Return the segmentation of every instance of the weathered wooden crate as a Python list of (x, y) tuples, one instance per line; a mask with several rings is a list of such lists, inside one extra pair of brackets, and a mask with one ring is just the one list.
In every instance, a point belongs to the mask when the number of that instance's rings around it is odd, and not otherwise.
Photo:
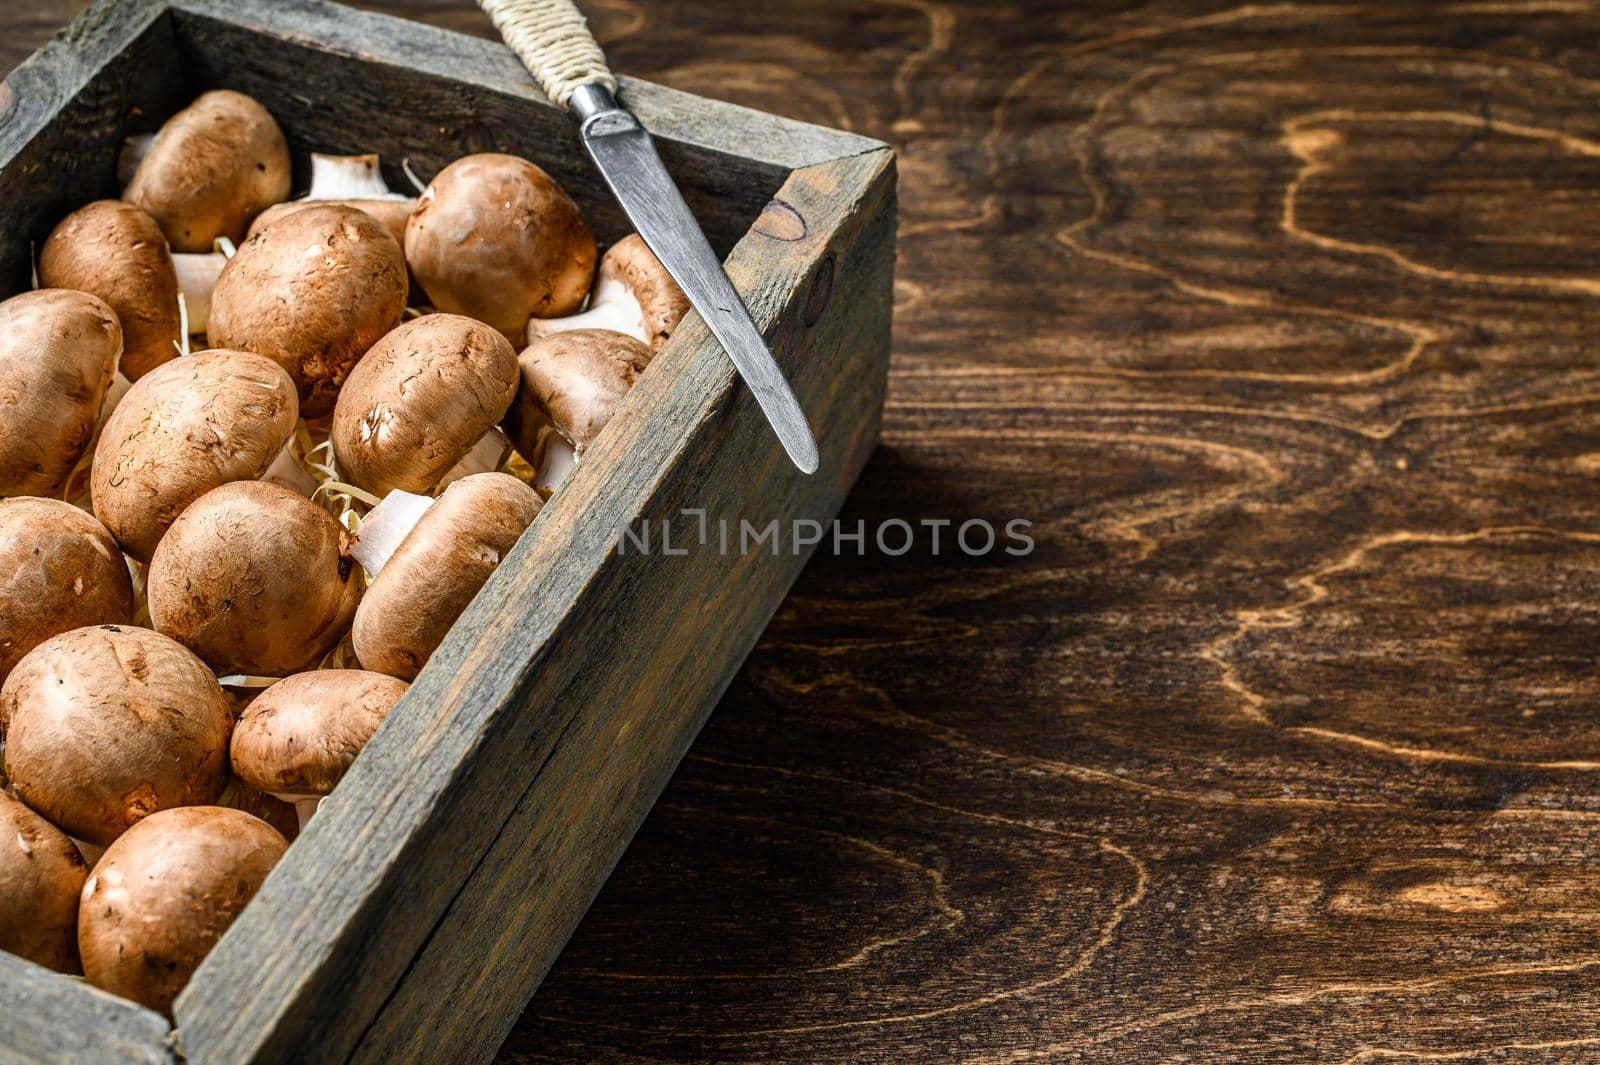
[[(810, 479), (794, 471), (705, 327), (692, 315), (633, 392), (617, 420), (485, 588), (351, 772), (177, 1001), (175, 1031), (163, 1017), (7, 955), (0, 955), (0, 1062), (455, 1062), (489, 1058), (555, 958), (801, 567), (809, 550), (741, 553), (694, 546), (683, 556), (618, 548), (617, 530), (703, 510), (710, 521), (831, 519), (875, 444), (886, 382), (895, 230), (894, 157), (885, 144), (626, 80), (621, 95), (646, 123), (810, 414), (821, 442), (822, 471)], [(277, 116), (295, 151), (380, 152), (390, 168), (407, 158), (424, 175), (469, 151), (520, 153), (550, 170), (583, 206), (602, 241), (618, 238), (627, 226), (585, 159), (568, 116), (548, 103), (504, 46), (313, 0), (103, 0), (0, 85), (0, 289), (6, 296), (28, 285), (30, 248), (67, 209), (115, 192), (114, 161), (123, 136), (152, 128), (203, 89), (228, 86), (256, 96)]]

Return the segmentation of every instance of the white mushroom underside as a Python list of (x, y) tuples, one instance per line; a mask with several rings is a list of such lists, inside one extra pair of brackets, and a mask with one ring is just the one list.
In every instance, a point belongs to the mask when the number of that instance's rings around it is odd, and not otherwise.
[(318, 482), (302, 464), (293, 452), (294, 441), (292, 437), (280, 451), (272, 463), (259, 479), (263, 481), (281, 486), (306, 497), (311, 497), (318, 487)]
[(499, 471), (509, 458), (512, 451), (511, 441), (498, 427), (492, 428), (479, 439), (463, 458), (440, 479), (437, 488), (441, 489), (464, 477), (475, 474)]
[(648, 345), (652, 339), (646, 329), (642, 305), (628, 286), (613, 278), (607, 278), (599, 283), (593, 295), (589, 309), (575, 315), (554, 319), (529, 319), (527, 341), (532, 343), (542, 337), (561, 332), (580, 329), (606, 329), (626, 334)]
[(312, 184), (305, 200), (408, 200), (409, 196), (391, 191), (384, 181), (379, 165), (379, 157), (375, 155), (342, 156), (312, 153)]
[(180, 291), (183, 296), (188, 317), (188, 330), (190, 334), (203, 334), (207, 332), (212, 293), (217, 279), (229, 259), (220, 252), (207, 253), (174, 253), (172, 257)]
[(553, 493), (577, 466), (577, 457), (572, 445), (565, 439), (555, 434), (551, 434), (546, 443), (540, 465), (535, 480), (535, 487), (546, 495)]
[(396, 490), (391, 492), (365, 516), (350, 548), (350, 555), (372, 576), (376, 576), (414, 527), (435, 501), (432, 497)]

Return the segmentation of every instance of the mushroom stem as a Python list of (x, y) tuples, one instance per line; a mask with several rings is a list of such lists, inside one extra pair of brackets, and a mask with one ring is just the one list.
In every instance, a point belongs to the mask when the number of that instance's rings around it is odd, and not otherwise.
[(311, 157), (312, 167), (312, 184), (304, 200), (389, 200), (398, 201), (411, 199), (407, 195), (390, 190), (381, 174), (380, 157), (375, 154), (348, 156), (314, 153)]
[(473, 474), (499, 471), (510, 457), (512, 445), (507, 435), (497, 427), (486, 432), (460, 461), (443, 476), (436, 487), (440, 490), (457, 480)]
[(431, 497), (398, 490), (391, 491), (363, 520), (361, 527), (349, 549), (349, 555), (362, 565), (368, 574), (374, 576), (380, 571), (421, 518), (436, 501)]
[(550, 433), (547, 439), (535, 481), (535, 488), (547, 497), (557, 489), (576, 467), (578, 461), (576, 453), (571, 443), (557, 433)]
[(188, 333), (203, 334), (207, 331), (212, 293), (217, 279), (229, 259), (225, 254), (219, 251), (210, 253), (174, 253), (172, 257), (180, 291), (184, 299), (188, 317)]
[(540, 338), (554, 333), (579, 329), (604, 329), (626, 334), (648, 345), (652, 338), (646, 325), (643, 307), (631, 288), (619, 280), (608, 277), (600, 281), (593, 292), (588, 309), (580, 313), (562, 318), (546, 319), (533, 318), (529, 320), (527, 339), (530, 344)]
[(155, 133), (143, 133), (127, 137), (119, 153), (117, 163), (117, 178), (120, 186), (126, 186), (131, 180), (140, 163), (148, 152), (155, 138)]
[(298, 820), (298, 826), (300, 830), (304, 830), (322, 801), (320, 797), (307, 797), (275, 796), (294, 805)]
[(299, 461), (294, 453), (295, 440), (291, 437), (265, 472), (260, 479), (283, 487), (309, 498), (314, 494), (318, 486), (318, 482)]

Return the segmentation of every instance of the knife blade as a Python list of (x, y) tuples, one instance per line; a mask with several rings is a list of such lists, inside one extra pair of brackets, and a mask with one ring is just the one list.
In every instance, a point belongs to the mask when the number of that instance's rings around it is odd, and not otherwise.
[(586, 150), (643, 240), (677, 283), (734, 363), (794, 464), (805, 474), (815, 473), (819, 464), (817, 443), (800, 404), (656, 151), (652, 138), (635, 116), (616, 101), (617, 82), (574, 0), (478, 0), (506, 42), (552, 101), (571, 110), (578, 118)]
[(677, 283), (722, 346), (755, 397), (793, 463), (805, 474), (815, 473), (819, 464), (817, 444), (803, 410), (679, 191), (663, 165), (648, 130), (601, 85), (589, 84), (577, 87), (566, 102), (580, 120), (580, 134), (586, 150), (642, 239)]

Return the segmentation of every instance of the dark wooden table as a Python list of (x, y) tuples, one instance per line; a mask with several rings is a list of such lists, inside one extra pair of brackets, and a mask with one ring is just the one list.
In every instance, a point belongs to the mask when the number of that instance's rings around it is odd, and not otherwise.
[[(896, 359), (883, 447), (851, 500), (846, 520), (1031, 519), (1038, 549), (1025, 558), (917, 550), (815, 559), (506, 1046), (503, 1062), (588, 1061), (1596, 1061), (1600, 1002), (1600, 535), (1595, 498), (1600, 448), (1600, 11), (1580, 2), (1006, 4), (922, 0), (585, 0), (617, 69), (704, 94), (884, 137), (901, 148), (902, 208)], [(83, 0), (10, 0), (1, 14), (0, 67), (13, 66)], [(465, 0), (380, 5), (475, 34), (491, 31)]]

